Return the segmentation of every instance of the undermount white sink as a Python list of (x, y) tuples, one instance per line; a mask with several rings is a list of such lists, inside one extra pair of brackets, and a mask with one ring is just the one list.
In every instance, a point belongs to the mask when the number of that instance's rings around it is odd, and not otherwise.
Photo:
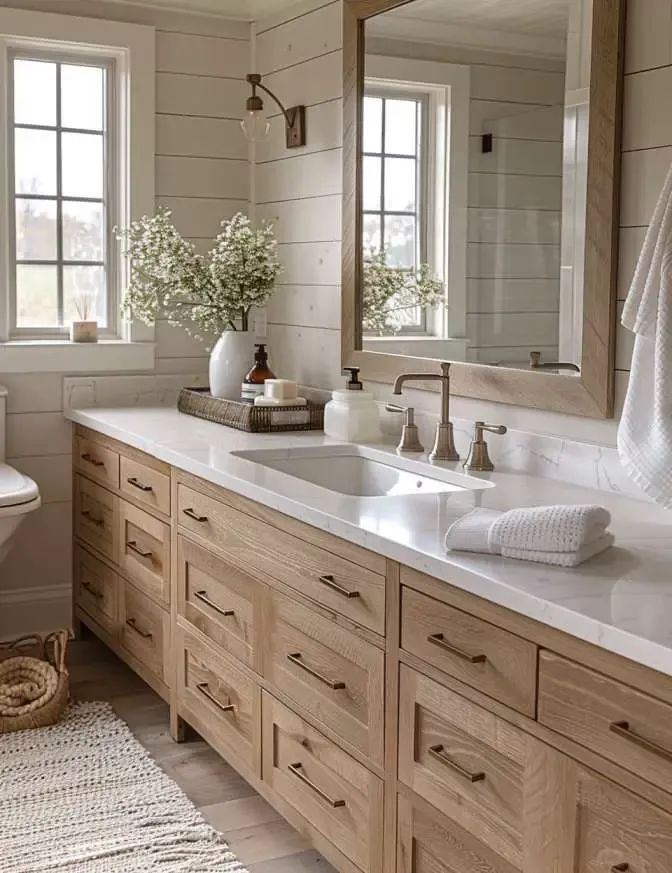
[(491, 482), (405, 458), (399, 458), (383, 451), (356, 445), (336, 445), (278, 450), (264, 449), (232, 452), (235, 456), (340, 494), (361, 497), (386, 497), (482, 490), (494, 486)]

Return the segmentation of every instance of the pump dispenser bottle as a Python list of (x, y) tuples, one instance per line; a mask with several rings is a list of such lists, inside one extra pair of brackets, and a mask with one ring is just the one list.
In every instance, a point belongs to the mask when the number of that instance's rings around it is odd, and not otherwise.
[(342, 372), (351, 374), (344, 390), (332, 391), (332, 400), (325, 405), (324, 422), (324, 431), (327, 436), (349, 442), (379, 442), (383, 437), (380, 424), (378, 407), (372, 394), (363, 390), (363, 383), (358, 379), (359, 367), (346, 367)]

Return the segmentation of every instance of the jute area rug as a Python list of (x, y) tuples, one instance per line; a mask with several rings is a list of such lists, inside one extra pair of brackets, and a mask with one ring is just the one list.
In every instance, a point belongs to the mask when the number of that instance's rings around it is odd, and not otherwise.
[(0, 870), (5, 873), (183, 873), (246, 873), (223, 839), (211, 828), (177, 785), (158, 767), (107, 702), (71, 704), (59, 725), (0, 736)]

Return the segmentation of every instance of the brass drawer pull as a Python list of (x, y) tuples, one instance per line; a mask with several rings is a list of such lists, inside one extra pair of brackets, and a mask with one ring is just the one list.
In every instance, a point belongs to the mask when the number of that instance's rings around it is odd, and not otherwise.
[(104, 594), (101, 592), (95, 589), (91, 583), (87, 581), (82, 581), (81, 585), (83, 589), (84, 589), (95, 598), (98, 600), (104, 599)]
[(334, 800), (308, 778), (303, 771), (303, 767), (301, 763), (288, 764), (289, 771), (314, 792), (332, 808), (343, 808), (347, 803), (343, 800)]
[(192, 519), (200, 523), (205, 523), (209, 520), (207, 516), (198, 515), (193, 508), (187, 508), (183, 510), (183, 514)]
[(94, 457), (89, 453), (85, 453), (81, 455), (81, 459), (90, 464), (96, 467), (104, 467), (105, 463), (99, 460)]
[(440, 744), (429, 747), (428, 753), (443, 764), (447, 766), (458, 774), (472, 783), (476, 783), (485, 780), (485, 773), (481, 772), (475, 773), (470, 772), (453, 761), (445, 754), (443, 745)]
[(97, 518), (93, 516), (91, 510), (83, 510), (80, 515), (98, 527), (104, 527), (105, 523), (104, 519)]
[(609, 724), (610, 731), (640, 747), (660, 757), (669, 762), (672, 762), (672, 752), (656, 743), (636, 733), (631, 729), (628, 721), (620, 721)]
[(126, 620), (125, 624), (128, 626), (136, 633), (144, 639), (152, 640), (153, 634), (151, 632), (147, 632), (138, 627), (134, 618), (131, 618)]
[(143, 559), (147, 559), (151, 558), (153, 554), (152, 551), (148, 551), (144, 550), (138, 546), (136, 541), (126, 541), (126, 547)]
[(611, 867), (611, 873), (626, 873), (630, 870), (630, 866), (628, 862), (615, 865)]
[(346, 688), (345, 682), (339, 681), (334, 682), (307, 665), (302, 659), (301, 653), (292, 653), (287, 655), (287, 660), (294, 664), (333, 690), (341, 690)]
[(351, 591), (336, 582), (332, 574), (326, 574), (319, 577), (319, 581), (326, 586), (330, 588), (346, 598), (350, 599), (359, 598), (360, 596), (360, 592), (356, 590)]
[(153, 486), (149, 485), (142, 484), (136, 477), (127, 477), (127, 483), (133, 487), (143, 492), (147, 493), (153, 491)]
[(427, 636), (427, 642), (437, 646), (458, 658), (472, 664), (485, 663), (487, 659), (486, 654), (471, 655), (452, 645), (445, 639), (443, 633), (437, 633)]
[(224, 704), (216, 698), (214, 694), (210, 691), (208, 683), (198, 683), (196, 686), (197, 690), (218, 707), (222, 711), (226, 713), (234, 712), (235, 708), (235, 704)]
[(195, 597), (217, 612), (225, 617), (230, 617), (235, 615), (235, 611), (231, 609), (225, 610), (208, 597), (206, 590), (193, 592)]

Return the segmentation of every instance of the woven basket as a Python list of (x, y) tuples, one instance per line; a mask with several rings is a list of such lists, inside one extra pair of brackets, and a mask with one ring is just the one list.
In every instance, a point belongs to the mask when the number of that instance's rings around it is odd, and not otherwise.
[(37, 635), (20, 638), (11, 642), (0, 644), (0, 734), (51, 725), (59, 720), (68, 702), (69, 696), (69, 676), (65, 664), (65, 657), (68, 635), (65, 630), (52, 633), (43, 639)]

